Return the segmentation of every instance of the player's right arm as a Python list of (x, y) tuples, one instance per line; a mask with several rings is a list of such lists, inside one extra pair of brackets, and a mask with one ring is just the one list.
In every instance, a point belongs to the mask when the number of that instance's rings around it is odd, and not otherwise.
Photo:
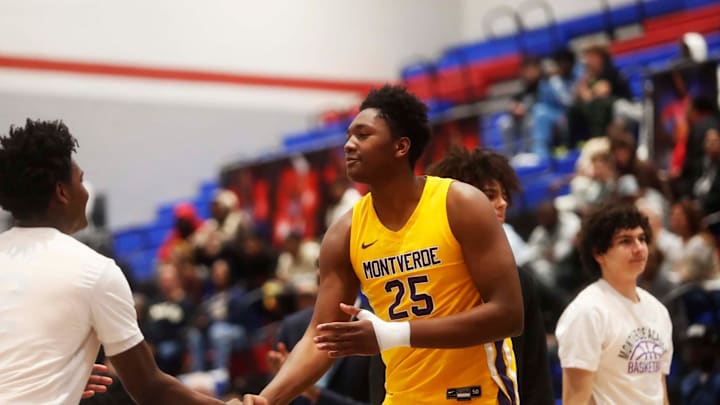
[(144, 340), (132, 348), (109, 358), (128, 392), (139, 405), (150, 404), (166, 404), (179, 403), (191, 405), (200, 404), (225, 404), (223, 402), (196, 392), (187, 387), (174, 378), (162, 372), (156, 365), (152, 352)]
[(116, 370), (119, 377), (128, 392), (139, 405), (164, 404), (180, 403), (185, 404), (223, 404), (223, 402), (193, 391), (174, 378), (164, 373), (157, 367), (152, 352), (144, 340), (137, 324), (137, 319), (131, 292), (127, 281), (119, 268), (112, 262), (108, 262), (92, 289), (88, 301), (90, 305), (92, 326)]
[[(308, 387), (313, 384), (328, 370), (332, 363), (326, 352), (317, 349), (313, 339), (317, 334), (317, 324), (348, 320), (349, 316), (341, 311), (339, 307), (340, 302), (352, 305), (356, 298), (359, 288), (359, 282), (352, 269), (349, 251), (352, 210), (332, 225), (323, 238), (319, 259), (320, 282), (313, 317), (303, 337), (295, 346), (277, 375), (260, 394), (270, 405), (286, 404), (298, 396)], [(246, 398), (246, 403), (253, 403), (251, 398)], [(264, 403), (259, 401), (254, 403)]]
[(593, 382), (595, 373), (594, 372), (577, 368), (563, 368), (562, 381), (563, 390), (562, 395), (562, 403), (569, 405), (587, 405), (590, 401), (592, 393)]

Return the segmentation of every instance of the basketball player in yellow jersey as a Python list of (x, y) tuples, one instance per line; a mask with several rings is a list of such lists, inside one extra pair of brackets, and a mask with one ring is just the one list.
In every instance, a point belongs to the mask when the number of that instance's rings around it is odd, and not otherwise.
[[(519, 283), (512, 253), (492, 207), (481, 191), (464, 183), (431, 177), (416, 177), (413, 169), (430, 137), (426, 106), (402, 87), (385, 86), (370, 92), (349, 128), (345, 147), (348, 176), (355, 181), (368, 184), (370, 191), (354, 208), (330, 227), (323, 240), (320, 255), (320, 285), (313, 319), (305, 334), (276, 376), (259, 396), (245, 395), (244, 404), (286, 404), (323, 375), (338, 356), (382, 354), (387, 366), (385, 404), (450, 404), (467, 401), (472, 404), (517, 404), (514, 359), (508, 337), (518, 335), (522, 330), (523, 312)], [(360, 286), (369, 298), (376, 315), (351, 307)], [(361, 321), (347, 322), (350, 315), (356, 315)]]

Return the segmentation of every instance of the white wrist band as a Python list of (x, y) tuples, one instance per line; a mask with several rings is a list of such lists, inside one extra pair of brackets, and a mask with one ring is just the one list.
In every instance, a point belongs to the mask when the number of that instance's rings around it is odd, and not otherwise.
[(380, 351), (401, 347), (410, 347), (410, 327), (409, 322), (385, 322), (369, 311), (362, 309), (356, 317), (361, 320), (371, 320)]

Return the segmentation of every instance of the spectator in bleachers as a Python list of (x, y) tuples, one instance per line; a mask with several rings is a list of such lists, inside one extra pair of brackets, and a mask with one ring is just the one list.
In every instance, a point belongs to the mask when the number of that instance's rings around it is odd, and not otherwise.
[(181, 287), (193, 305), (198, 305), (202, 300), (206, 292), (206, 282), (208, 277), (206, 272), (201, 272), (195, 261), (192, 248), (189, 244), (181, 243), (173, 246), (170, 252), (170, 256), (168, 259), (168, 263), (173, 265), (177, 270)]
[(614, 116), (613, 111), (615, 102), (620, 99), (631, 100), (632, 94), (627, 81), (615, 67), (608, 49), (601, 46), (593, 46), (583, 50), (583, 58), (585, 70), (584, 75), (578, 80), (575, 90), (575, 103), (568, 113), (570, 137), (570, 146), (574, 145), (579, 141), (598, 136), (605, 136), (607, 128), (612, 121)]
[(551, 201), (540, 204), (537, 210), (537, 218), (538, 224), (531, 233), (527, 243), (533, 254), (532, 267), (536, 277), (548, 287), (554, 288), (556, 284), (556, 263), (566, 259), (574, 250), (574, 240), (580, 229), (580, 218), (574, 213), (570, 211), (559, 211)]
[(532, 134), (532, 152), (542, 159), (552, 157), (552, 146), (554, 142), (555, 134), (562, 134), (558, 137), (566, 143), (567, 124), (565, 120), (566, 110), (572, 106), (573, 100), (573, 90), (577, 77), (575, 69), (575, 56), (570, 50), (562, 50), (555, 53), (552, 59), (553, 63), (551, 71), (539, 82), (538, 87), (537, 101), (531, 110)]
[(282, 251), (278, 257), (275, 274), (276, 278), (290, 286), (296, 286), (308, 281), (314, 284), (316, 281), (317, 262), (319, 255), (320, 246), (316, 241), (312, 240), (303, 241), (301, 236), (295, 233), (290, 233), (287, 237)]
[(688, 366), (691, 371), (683, 378), (681, 390), (683, 405), (708, 404), (720, 404), (720, 371), (717, 366), (718, 362), (718, 333), (717, 326), (698, 324), (694, 324), (687, 328), (684, 345), (688, 350)]
[(660, 300), (673, 290), (678, 280), (675, 271), (676, 264), (679, 260), (679, 254), (682, 250), (682, 242), (680, 238), (667, 230), (663, 224), (663, 208), (655, 202), (644, 198), (639, 198), (636, 202), (636, 206), (641, 213), (646, 216), (653, 233), (653, 240), (648, 246), (648, 260), (645, 270), (638, 280), (638, 285)]
[(263, 285), (267, 281), (274, 277), (275, 271), (277, 267), (277, 255), (259, 235), (255, 234), (251, 234), (241, 240), (239, 260), (240, 273), (246, 282), (246, 289), (251, 290), (255, 289)]
[(613, 158), (616, 171), (618, 176), (632, 175), (636, 180), (641, 190), (651, 189), (660, 194), (662, 198), (669, 198), (670, 196), (666, 184), (661, 180), (658, 168), (651, 162), (637, 158), (637, 145), (631, 133), (626, 130), (622, 124), (613, 125), (616, 130), (608, 130), (608, 137), (610, 145), (610, 151)]
[(161, 246), (158, 252), (158, 258), (161, 262), (165, 263), (169, 261), (172, 249), (177, 245), (186, 245), (190, 246), (192, 237), (194, 233), (200, 226), (202, 222), (193, 206), (188, 203), (179, 203), (174, 208), (174, 212), (175, 220), (173, 228)]
[(602, 150), (597, 150), (590, 158), (590, 170), (587, 177), (583, 177), (572, 181), (571, 186), (572, 192), (575, 199), (577, 209), (580, 213), (584, 213), (593, 208), (601, 204), (616, 194), (617, 177), (614, 164), (610, 153)]
[(720, 211), (720, 172), (720, 131), (716, 128), (712, 128), (706, 131), (705, 138), (705, 156), (702, 163), (702, 170), (693, 187), (693, 196), (698, 199), (703, 216), (707, 216), (716, 213)]
[[(381, 401), (384, 396), (384, 374), (373, 373), (370, 366), (374, 363), (383, 364), (380, 355), (372, 356), (351, 356), (338, 359), (316, 384), (307, 388), (299, 397), (292, 401), (290, 405), (364, 405), (369, 404), (374, 395), (377, 401)], [(308, 306), (284, 318), (281, 322), (274, 340), (275, 349), (268, 352), (267, 356), (273, 375), (278, 372), (288, 355), (302, 337), (311, 321), (314, 309), (314, 295), (313, 302)], [(317, 293), (317, 279), (314, 292)]]
[(229, 313), (233, 308), (237, 309), (238, 305), (233, 305), (232, 301), (240, 300), (244, 293), (242, 289), (232, 284), (230, 267), (226, 261), (219, 259), (212, 264), (212, 281), (214, 293), (201, 304), (194, 318), (192, 327), (187, 334), (187, 339), (191, 362), (190, 371), (205, 371), (208, 347), (213, 351), (212, 364), (214, 369), (223, 369), (227, 370), (230, 357), (232, 351), (244, 348), (248, 342), (247, 333), (243, 325), (235, 324), (232, 320), (241, 318), (242, 315)]
[(709, 129), (716, 128), (720, 128), (720, 122), (718, 118), (717, 103), (713, 100), (709, 98), (700, 96), (693, 99), (688, 115), (689, 131), (685, 143), (685, 157), (679, 179), (676, 179), (674, 192), (677, 197), (688, 197), (692, 196), (694, 184), (701, 174), (703, 170), (703, 162), (705, 157), (704, 146), (705, 136)]
[(508, 113), (500, 118), (499, 123), (503, 138), (504, 148), (503, 152), (507, 156), (513, 156), (520, 153), (528, 153), (532, 151), (532, 129), (533, 125), (530, 112), (537, 99), (538, 93), (538, 87), (541, 77), (541, 66), (539, 58), (530, 56), (524, 58), (521, 64), (520, 79), (522, 83), (522, 87), (521, 91), (513, 96)]
[(246, 212), (239, 210), (238, 199), (234, 192), (228, 190), (220, 189), (216, 191), (211, 203), (211, 218), (205, 220), (193, 235), (193, 241), (196, 247), (205, 247), (212, 234), (216, 235), (221, 243), (225, 243), (231, 241), (240, 229), (251, 229), (251, 219)]
[(689, 32), (684, 34), (680, 42), (681, 52), (681, 57), (673, 64), (676, 66), (681, 66), (689, 64), (706, 62), (708, 55), (708, 46), (706, 41), (702, 34), (695, 32)]
[(715, 277), (717, 273), (718, 261), (713, 237), (703, 228), (701, 213), (700, 209), (695, 201), (684, 200), (674, 204), (671, 208), (670, 225), (672, 231), (682, 238), (683, 246), (676, 271), (681, 282), (696, 281)]
[(654, 235), (654, 244), (659, 250), (663, 252), (664, 258), (662, 262), (663, 272), (667, 274), (674, 282), (678, 281), (674, 275), (674, 270), (681, 256), (682, 250), (684, 243), (681, 237), (670, 230), (668, 219), (671, 211), (671, 207), (666, 208), (657, 201), (643, 197), (639, 197), (636, 201), (636, 205), (643, 214), (647, 216)]
[(325, 227), (326, 229), (346, 212), (350, 210), (353, 206), (361, 197), (360, 193), (351, 185), (349, 180), (341, 174), (333, 183), (329, 188), (328, 203), (325, 216)]
[(184, 339), (185, 329), (194, 311), (194, 306), (187, 296), (181, 285), (177, 269), (172, 264), (164, 264), (159, 267), (157, 277), (159, 296), (148, 307), (145, 329), (146, 340), (152, 345), (158, 365), (162, 370), (172, 375), (177, 375), (182, 371), (185, 348)]

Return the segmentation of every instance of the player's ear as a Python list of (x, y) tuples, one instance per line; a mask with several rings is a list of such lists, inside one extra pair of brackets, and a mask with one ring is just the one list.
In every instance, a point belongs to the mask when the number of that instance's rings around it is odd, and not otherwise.
[(59, 202), (62, 204), (67, 204), (69, 201), (69, 194), (68, 185), (65, 184), (61, 182), (57, 182), (56, 185), (54, 194), (54, 198)]
[(395, 156), (399, 158), (407, 156), (409, 154), (411, 143), (410, 139), (406, 137), (400, 137), (395, 143)]

